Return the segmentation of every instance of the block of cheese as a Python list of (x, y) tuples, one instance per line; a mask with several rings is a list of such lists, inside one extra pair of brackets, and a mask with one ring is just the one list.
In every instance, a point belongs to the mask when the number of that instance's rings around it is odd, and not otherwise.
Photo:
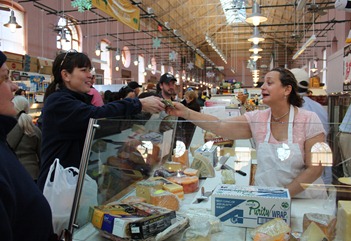
[(329, 240), (324, 233), (315, 222), (311, 222), (309, 226), (307, 228), (302, 234), (300, 238), (300, 241), (329, 241)]
[(188, 150), (185, 150), (185, 152), (183, 154), (179, 156), (175, 154), (176, 155), (172, 155), (172, 160), (173, 162), (177, 162), (181, 163), (183, 167), (188, 167), (189, 165), (189, 155)]
[(163, 183), (162, 189), (170, 192), (178, 196), (179, 199), (184, 199), (184, 193), (182, 185), (177, 184), (166, 179), (162, 177), (152, 177), (151, 180), (160, 181)]
[(192, 193), (198, 190), (199, 184), (199, 178), (196, 176), (179, 176), (181, 177), (175, 176), (171, 176), (173, 177), (166, 178), (170, 181), (178, 184), (182, 186), (185, 194), (190, 193)]
[(337, 219), (336, 232), (336, 239), (334, 240), (351, 241), (351, 201), (345, 201), (342, 200), (338, 201)]
[(177, 196), (174, 194), (167, 191), (162, 190), (158, 190), (153, 192), (152, 192), (150, 198), (152, 206), (153, 205), (166, 208), (172, 210), (176, 211), (179, 210), (180, 204), (180, 202)]
[(200, 174), (199, 170), (191, 168), (187, 168), (183, 170), (183, 173), (188, 176), (195, 176), (199, 177), (200, 175)]
[(199, 153), (196, 153), (194, 157), (194, 159), (191, 165), (191, 168), (199, 170), (200, 174), (200, 177), (206, 178), (209, 177), (214, 177), (215, 175), (215, 171), (213, 166), (208, 158), (204, 156)]
[(280, 218), (275, 218), (256, 228), (252, 230), (250, 234), (254, 241), (288, 241), (290, 238), (291, 229), (290, 228), (284, 220)]
[(165, 169), (170, 172), (176, 172), (182, 170), (182, 164), (179, 162), (165, 162), (164, 165)]
[(150, 193), (155, 190), (162, 189), (163, 187), (163, 182), (159, 180), (155, 180), (147, 179), (148, 180), (139, 181), (136, 185), (136, 196), (140, 197), (145, 198), (146, 202), (149, 203), (150, 203)]
[(336, 217), (332, 215), (323, 214), (315, 213), (305, 213), (303, 219), (303, 232), (307, 229), (311, 222), (315, 222), (324, 233), (327, 236), (328, 240), (334, 240), (335, 234), (336, 221)]

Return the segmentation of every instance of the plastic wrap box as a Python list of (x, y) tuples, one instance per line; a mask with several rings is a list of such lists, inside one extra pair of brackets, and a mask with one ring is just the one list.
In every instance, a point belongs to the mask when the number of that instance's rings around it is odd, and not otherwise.
[(219, 218), (224, 225), (233, 226), (254, 228), (263, 224), (275, 218), (282, 218), (290, 226), (290, 218), (291, 198), (288, 189), (271, 187), (245, 186), (229, 185), (223, 184), (217, 186), (212, 195), (212, 201), (211, 205), (212, 214)]
[(134, 204), (119, 204), (107, 206), (98, 206), (94, 208), (91, 223), (97, 228), (121, 238), (144, 239), (154, 236), (163, 231), (170, 226), (176, 221), (176, 213), (174, 211), (144, 203), (138, 203)]

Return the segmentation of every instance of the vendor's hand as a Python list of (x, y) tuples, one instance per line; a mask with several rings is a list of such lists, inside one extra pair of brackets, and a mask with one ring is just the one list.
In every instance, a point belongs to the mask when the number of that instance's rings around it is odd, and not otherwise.
[(182, 118), (186, 119), (188, 118), (188, 114), (189, 109), (182, 104), (178, 102), (171, 102), (173, 103), (173, 107), (167, 107), (166, 110), (167, 114), (174, 116), (182, 117)]
[(161, 102), (161, 98), (155, 96), (151, 96), (149, 97), (148, 97), (140, 99), (140, 101), (142, 105), (142, 110), (146, 112), (153, 113), (157, 113), (162, 111), (165, 110), (165, 104)]

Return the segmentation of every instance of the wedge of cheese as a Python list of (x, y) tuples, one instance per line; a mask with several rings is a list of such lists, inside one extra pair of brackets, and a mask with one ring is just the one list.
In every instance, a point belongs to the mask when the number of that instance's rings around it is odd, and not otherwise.
[(342, 200), (338, 201), (337, 221), (336, 234), (336, 239), (334, 240), (351, 241), (351, 201), (345, 201)]
[(251, 237), (252, 237), (254, 241), (288, 241), (290, 238), (291, 229), (286, 223), (283, 219), (277, 218), (274, 219), (258, 227), (251, 231)]
[(319, 228), (324, 232), (328, 239), (329, 240), (333, 240), (335, 236), (336, 218), (335, 216), (331, 215), (315, 213), (305, 213), (303, 219), (303, 231), (305, 231), (312, 222), (316, 223)]
[(174, 194), (167, 191), (161, 190), (154, 191), (156, 192), (151, 193), (150, 200), (152, 205), (163, 207), (171, 210), (178, 211), (180, 206), (180, 202), (177, 196)]
[(303, 233), (301, 237), (300, 236), (300, 241), (329, 241), (329, 240), (325, 234), (319, 227), (316, 223), (312, 222), (311, 222), (309, 226), (307, 228)]

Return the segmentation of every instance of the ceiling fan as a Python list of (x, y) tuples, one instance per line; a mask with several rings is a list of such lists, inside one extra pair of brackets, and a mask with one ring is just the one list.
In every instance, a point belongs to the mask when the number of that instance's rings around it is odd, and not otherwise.
[(306, 11), (307, 9), (306, 13), (312, 13), (317, 14), (322, 16), (326, 14), (327, 14), (327, 10), (330, 9), (334, 9), (334, 6), (327, 6), (327, 5), (323, 7), (321, 6), (319, 5), (321, 4), (317, 4), (314, 2), (306, 6)]

